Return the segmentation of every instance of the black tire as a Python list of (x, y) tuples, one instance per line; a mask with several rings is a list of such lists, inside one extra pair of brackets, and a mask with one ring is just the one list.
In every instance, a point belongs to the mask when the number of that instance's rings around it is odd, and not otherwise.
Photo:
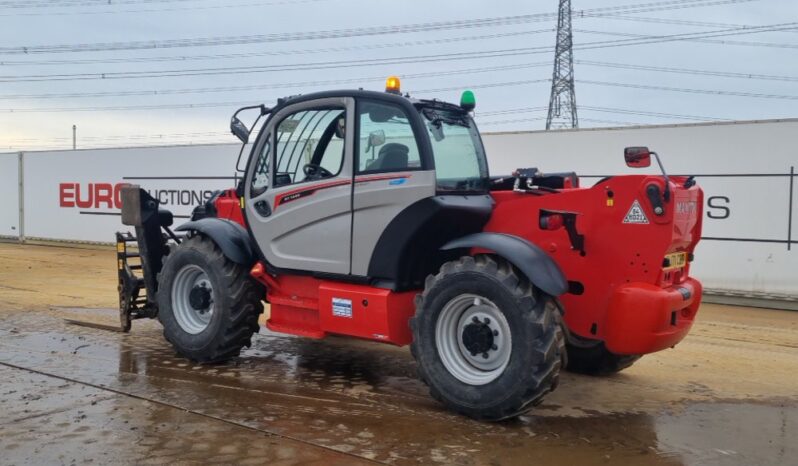
[(600, 341), (583, 339), (572, 334), (566, 344), (568, 361), (566, 368), (568, 371), (581, 374), (595, 376), (605, 376), (619, 372), (633, 365), (642, 356), (638, 355), (620, 355), (612, 353), (606, 349), (604, 343)]
[[(429, 386), (431, 396), (455, 412), (480, 420), (497, 421), (518, 416), (540, 403), (545, 395), (555, 389), (558, 383), (562, 354), (565, 350), (562, 330), (555, 315), (559, 311), (553, 298), (533, 287), (525, 277), (506, 261), (485, 255), (479, 255), (445, 263), (438, 274), (427, 278), (423, 294), (416, 297), (416, 314), (411, 320), (413, 335), (411, 351), (418, 364), (419, 377)], [(495, 379), (479, 385), (465, 383), (451, 372), (443, 361), (436, 339), (436, 325), (446, 306), (466, 295), (475, 295), (495, 305), (495, 311), (503, 315), (511, 335), (506, 347), (511, 348), (505, 367), (495, 369)], [(465, 332), (459, 335), (455, 329), (454, 338), (461, 338), (465, 346)], [(480, 301), (476, 301), (472, 306), (476, 307)]]
[[(164, 328), (164, 335), (179, 354), (196, 362), (206, 363), (223, 361), (239, 355), (241, 348), (251, 346), (251, 336), (259, 330), (258, 317), (263, 311), (263, 288), (249, 276), (248, 269), (227, 259), (216, 244), (206, 236), (198, 234), (185, 240), (174, 250), (167, 257), (159, 277), (159, 287), (157, 295), (159, 318)], [(205, 273), (213, 291), (211, 295), (213, 310), (206, 328), (198, 333), (189, 333), (179, 324), (172, 307), (172, 293), (176, 275), (186, 266), (197, 266)]]

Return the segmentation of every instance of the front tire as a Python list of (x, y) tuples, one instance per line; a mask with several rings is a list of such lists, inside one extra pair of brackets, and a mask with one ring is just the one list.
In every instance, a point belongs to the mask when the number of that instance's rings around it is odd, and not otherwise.
[(186, 239), (167, 257), (159, 277), (159, 288), (157, 294), (160, 320), (164, 328), (164, 336), (180, 355), (200, 363), (219, 362), (237, 356), (242, 348), (251, 346), (251, 335), (259, 330), (258, 317), (263, 311), (262, 288), (250, 276), (246, 268), (229, 260), (212, 240), (199, 234)]
[(417, 362), (420, 377), (429, 387), (431, 396), (453, 411), (480, 420), (498, 421), (520, 415), (539, 403), (558, 384), (564, 338), (555, 314), (559, 311), (553, 298), (538, 290), (508, 262), (485, 255), (467, 256), (457, 261), (445, 263), (438, 274), (427, 278), (424, 291), (417, 299), (415, 316), (411, 321), (413, 336), (411, 351)]

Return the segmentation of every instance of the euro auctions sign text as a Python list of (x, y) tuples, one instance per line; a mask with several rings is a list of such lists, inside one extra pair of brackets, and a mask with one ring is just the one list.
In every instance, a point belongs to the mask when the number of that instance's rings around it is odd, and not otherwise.
[(95, 208), (121, 209), (121, 197), (120, 192), (122, 187), (128, 185), (128, 183), (90, 183), (86, 184), (81, 187), (81, 183), (59, 183), (59, 206), (63, 208), (82, 208), (84, 209)]
[(24, 154), (24, 237), (32, 239), (52, 239), (112, 243), (116, 231), (131, 231), (131, 227), (121, 224), (122, 188), (127, 185), (139, 185), (174, 215), (176, 225), (185, 222), (195, 207), (204, 203), (216, 191), (234, 187), (236, 182), (235, 162), (238, 150), (234, 145), (211, 145), (32, 152)]
[[(59, 186), (59, 207), (64, 208), (93, 209), (113, 209), (117, 211), (121, 209), (121, 188), (131, 183), (81, 183), (61, 182)], [(162, 206), (169, 207), (187, 206), (192, 207), (199, 205), (210, 199), (214, 191), (205, 189), (196, 190), (188, 189), (145, 189), (148, 193), (159, 201)]]

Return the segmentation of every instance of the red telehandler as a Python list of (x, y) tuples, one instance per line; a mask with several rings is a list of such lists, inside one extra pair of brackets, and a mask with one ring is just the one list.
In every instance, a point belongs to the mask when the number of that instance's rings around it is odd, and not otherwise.
[[(123, 328), (129, 331), (131, 318), (159, 318), (166, 338), (181, 355), (198, 362), (218, 362), (237, 356), (259, 329), (258, 317), (269, 303), (267, 326), (271, 331), (318, 339), (333, 334), (409, 346), (432, 396), (454, 411), (479, 419), (498, 421), (526, 412), (557, 386), (560, 369), (599, 375), (622, 371), (642, 355), (675, 346), (689, 332), (701, 300), (702, 286), (689, 274), (694, 248), (700, 238), (703, 194), (691, 177), (667, 176), (657, 155), (642, 146), (625, 149), (625, 161), (629, 167), (648, 167), (654, 156), (663, 174), (612, 176), (584, 188), (575, 173), (546, 173), (526, 167), (506, 176), (490, 176), (480, 135), (471, 114), (475, 104), (472, 92), (465, 91), (460, 105), (401, 96), (397, 78), (390, 78), (385, 93), (360, 90), (322, 92), (280, 99), (275, 107), (256, 106), (238, 110), (231, 120), (231, 131), (252, 148), (238, 187), (218, 193), (193, 211), (191, 220), (171, 230), (173, 216), (139, 186), (123, 187), (123, 224), (135, 227), (135, 235), (118, 233), (120, 312)], [(237, 115), (248, 108), (267, 118), (254, 139)], [(138, 254), (126, 251), (132, 241), (138, 244)]]

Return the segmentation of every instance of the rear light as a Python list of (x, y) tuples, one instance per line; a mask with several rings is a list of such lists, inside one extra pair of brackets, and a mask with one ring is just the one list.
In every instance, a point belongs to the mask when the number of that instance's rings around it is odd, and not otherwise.
[(540, 228), (544, 230), (556, 230), (563, 227), (565, 222), (563, 214), (549, 214), (547, 215), (541, 215), (539, 222)]

